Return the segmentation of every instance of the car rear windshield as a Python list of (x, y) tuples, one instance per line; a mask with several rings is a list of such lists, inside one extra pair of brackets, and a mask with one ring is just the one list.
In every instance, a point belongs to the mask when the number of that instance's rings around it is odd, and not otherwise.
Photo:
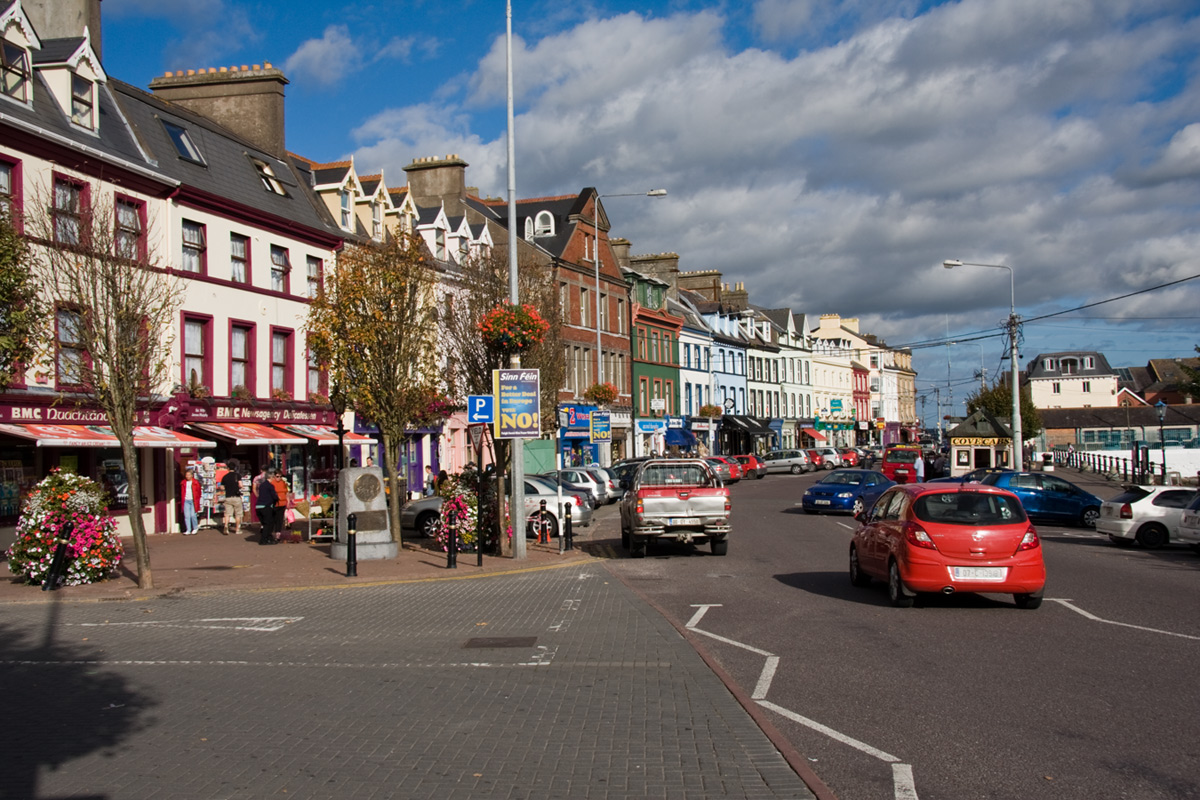
[(885, 459), (890, 463), (914, 463), (917, 457), (917, 451), (911, 450), (892, 450), (886, 454)]
[(681, 464), (679, 465), (649, 465), (643, 470), (640, 480), (641, 486), (693, 486), (702, 487), (710, 485), (710, 473), (702, 467), (696, 464)]
[(1109, 502), (1116, 503), (1131, 503), (1139, 501), (1148, 496), (1151, 492), (1139, 487), (1127, 487), (1123, 492), (1110, 499)]
[(920, 521), (954, 525), (977, 526), (1015, 524), (1026, 521), (1026, 516), (1020, 503), (1015, 497), (974, 492), (948, 492), (921, 495), (913, 505), (914, 513)]

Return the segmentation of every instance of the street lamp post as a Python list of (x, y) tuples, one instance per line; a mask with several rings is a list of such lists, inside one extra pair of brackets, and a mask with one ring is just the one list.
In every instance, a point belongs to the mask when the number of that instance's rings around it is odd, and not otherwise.
[(1167, 404), (1160, 399), (1155, 405), (1159, 421), (1160, 433), (1161, 474), (1161, 484), (1166, 486), (1166, 472), (1164, 426), (1165, 416), (1167, 408)]
[(598, 367), (597, 372), (597, 383), (604, 383), (604, 364), (602, 354), (601, 305), (601, 281), (600, 270), (601, 264), (599, 246), (600, 233), (599, 218), (600, 198), (630, 197), (635, 196), (662, 197), (667, 195), (667, 191), (663, 189), (655, 189), (645, 192), (609, 194), (603, 195), (597, 194), (594, 203), (593, 216), (594, 232), (593, 253), (595, 281), (596, 355)]
[(972, 266), (1003, 269), (1010, 273), (1010, 290), (1011, 294), (1010, 313), (1008, 320), (1008, 330), (1010, 341), (1011, 380), (1012, 392), (1012, 426), (1013, 468), (1018, 471), (1023, 470), (1023, 441), (1019, 386), (1019, 359), (1017, 343), (1018, 323), (1015, 311), (1015, 278), (1012, 268), (1007, 265), (975, 263), (955, 259), (943, 261), (943, 267), (947, 269), (963, 266)]

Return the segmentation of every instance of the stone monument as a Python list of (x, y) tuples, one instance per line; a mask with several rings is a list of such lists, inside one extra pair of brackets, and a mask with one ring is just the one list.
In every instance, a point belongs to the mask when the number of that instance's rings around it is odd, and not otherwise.
[(331, 546), (331, 559), (346, 561), (347, 547), (348, 515), (356, 514), (356, 560), (360, 561), (396, 558), (399, 551), (399, 543), (393, 541), (388, 528), (388, 515), (382, 470), (378, 467), (349, 467), (340, 470), (338, 476), (338, 520), (335, 540)]

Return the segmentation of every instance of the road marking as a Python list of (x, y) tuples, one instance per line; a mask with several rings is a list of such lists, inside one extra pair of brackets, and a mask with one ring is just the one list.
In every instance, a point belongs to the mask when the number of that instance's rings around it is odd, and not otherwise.
[(911, 765), (897, 763), (892, 765), (895, 799), (900, 800), (918, 800), (912, 773)]
[(1200, 636), (1191, 635), (1147, 627), (1128, 623), (1105, 619), (1090, 613), (1073, 604), (1072, 600), (1066, 599), (1047, 598), (1053, 602), (1058, 603), (1092, 621), (1153, 633), (1177, 637), (1200, 642)]
[(890, 763), (900, 762), (897, 757), (837, 731), (829, 727), (766, 700), (760, 700), (759, 704), (793, 721), (810, 728), (844, 744), (882, 761)]
[(836, 524), (848, 530), (857, 530), (854, 526), (838, 521)]
[(82, 627), (142, 627), (220, 629), (265, 632), (275, 632), (292, 623), (301, 621), (304, 617), (251, 617), (247, 618), (209, 618), (175, 622), (159, 620), (149, 620), (134, 622), (70, 623), (68, 625)]
[(780, 658), (772, 655), (766, 658), (764, 667), (752, 695), (752, 699), (757, 700), (764, 700), (774, 677)]

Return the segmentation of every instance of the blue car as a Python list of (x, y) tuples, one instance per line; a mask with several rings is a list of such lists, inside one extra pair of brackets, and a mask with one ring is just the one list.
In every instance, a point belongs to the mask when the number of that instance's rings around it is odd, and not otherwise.
[(1027, 514), (1031, 519), (1094, 528), (1103, 502), (1100, 498), (1057, 476), (1043, 473), (1001, 471), (991, 472), (983, 476), (981, 483), (1009, 490), (1018, 496)]
[(1011, 470), (1004, 468), (979, 468), (956, 477), (945, 477), (924, 481), (927, 483), (977, 483), (982, 482), (983, 477), (991, 472), (1006, 472)]
[(869, 509), (878, 497), (895, 483), (880, 472), (862, 469), (836, 469), (805, 490), (801, 504), (805, 513), (834, 512), (857, 514)]

